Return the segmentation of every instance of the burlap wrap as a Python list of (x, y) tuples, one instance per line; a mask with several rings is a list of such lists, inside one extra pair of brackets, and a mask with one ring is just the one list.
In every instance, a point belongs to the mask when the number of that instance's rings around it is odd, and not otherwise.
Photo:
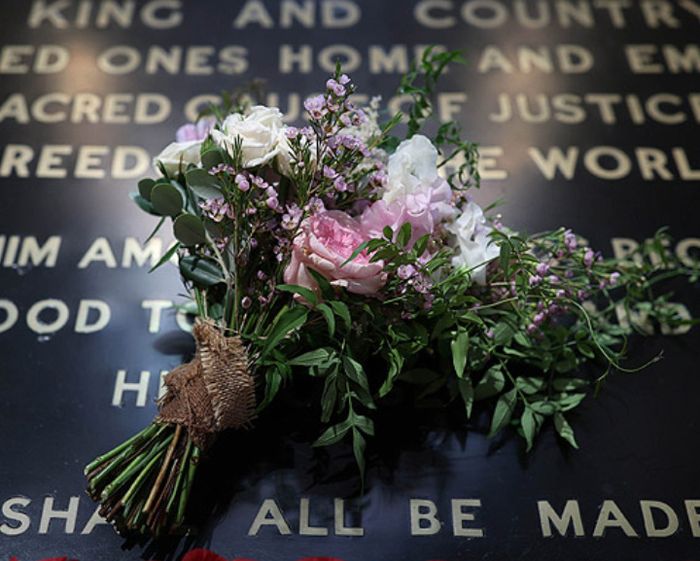
[(158, 420), (185, 426), (195, 444), (204, 449), (211, 444), (216, 433), (229, 428), (248, 427), (255, 416), (255, 384), (249, 369), (247, 352), (240, 336), (224, 337), (219, 329), (199, 320), (192, 331), (196, 342), (196, 354), (192, 361), (178, 367), (165, 376), (167, 392), (159, 401), (159, 413)]

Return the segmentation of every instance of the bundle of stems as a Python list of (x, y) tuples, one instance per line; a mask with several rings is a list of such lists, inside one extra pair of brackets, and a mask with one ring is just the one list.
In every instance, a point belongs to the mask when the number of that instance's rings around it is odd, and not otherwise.
[(100, 515), (113, 524), (120, 533), (158, 536), (176, 532), (183, 526), (187, 504), (201, 455), (201, 449), (192, 442), (185, 427), (155, 421), (140, 432), (105, 454), (97, 458), (84, 469), (88, 482), (88, 494), (95, 500), (101, 503)]

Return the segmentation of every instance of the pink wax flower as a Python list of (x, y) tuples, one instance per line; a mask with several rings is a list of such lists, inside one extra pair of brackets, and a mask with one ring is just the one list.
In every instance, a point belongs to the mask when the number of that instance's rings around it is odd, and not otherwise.
[(176, 131), (176, 138), (177, 142), (202, 141), (207, 137), (217, 121), (214, 117), (205, 117), (194, 123), (189, 123), (182, 126)]
[(386, 275), (383, 271), (383, 262), (370, 263), (368, 255), (363, 252), (350, 262), (342, 264), (350, 257), (357, 247), (366, 240), (358, 221), (341, 211), (326, 211), (307, 218), (302, 224), (300, 232), (294, 240), (291, 260), (284, 273), (284, 281), (289, 284), (299, 285), (316, 291), (320, 288), (308, 269), (312, 269), (328, 279), (333, 285), (343, 287), (353, 294), (372, 295), (379, 291), (386, 282)]

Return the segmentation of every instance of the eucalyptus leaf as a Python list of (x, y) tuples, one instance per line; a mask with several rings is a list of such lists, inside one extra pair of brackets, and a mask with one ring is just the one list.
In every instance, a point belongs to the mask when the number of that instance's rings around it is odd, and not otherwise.
[(173, 232), (176, 238), (185, 246), (193, 246), (199, 244), (206, 243), (207, 239), (205, 229), (201, 219), (196, 216), (189, 214), (182, 214), (176, 218), (173, 224)]
[(205, 199), (210, 199), (222, 197), (222, 186), (218, 179), (207, 172), (206, 170), (198, 168), (194, 168), (186, 172), (185, 177), (189, 188), (199, 197)]
[(208, 170), (224, 162), (224, 157), (221, 150), (215, 148), (211, 149), (211, 148), (202, 152), (201, 157), (202, 164), (205, 170)]
[(153, 188), (151, 192), (151, 203), (155, 211), (161, 215), (176, 216), (182, 211), (183, 205), (183, 198), (179, 190), (169, 183), (157, 183)]
[(225, 281), (223, 274), (219, 266), (214, 262), (198, 256), (189, 255), (180, 259), (180, 270), (184, 278), (192, 282), (196, 285), (204, 288), (216, 285)]
[(151, 192), (156, 182), (153, 179), (147, 178), (138, 181), (138, 190), (140, 195), (146, 200), (150, 201), (151, 196)]
[(146, 199), (138, 193), (130, 193), (129, 195), (132, 200), (144, 211), (152, 215), (157, 216), (162, 216), (154, 208), (150, 201)]

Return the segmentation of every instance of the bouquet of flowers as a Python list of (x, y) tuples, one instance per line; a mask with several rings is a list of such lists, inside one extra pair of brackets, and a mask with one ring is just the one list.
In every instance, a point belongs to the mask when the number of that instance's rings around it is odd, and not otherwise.
[[(529, 236), (511, 230), (473, 201), (469, 191), (479, 186), (477, 145), (463, 141), (454, 121), (435, 128), (432, 138), (419, 133), (431, 114), (430, 100), (439, 75), (460, 53), (429, 51), (401, 81), (400, 91), (414, 100), (409, 111), (382, 122), (379, 99), (360, 109), (350, 101), (355, 85), (339, 68), (323, 92), (304, 103), (309, 118), (303, 129), (285, 125), (279, 109), (256, 104), (248, 94), (238, 95), (177, 131), (177, 139), (155, 159), (161, 177), (141, 180), (133, 198), (141, 209), (160, 218), (157, 229), (171, 219), (176, 240), (159, 264), (177, 257), (181, 276), (192, 300), (196, 352), (193, 360), (168, 373), (158, 416), (150, 426), (86, 466), (89, 494), (102, 503), (102, 514), (122, 531), (158, 536), (181, 528), (200, 459), (222, 430), (249, 427), (295, 376), (310, 375), (320, 385), (318, 411), (323, 428), (314, 445), (325, 446), (349, 439), (362, 477), (365, 469), (365, 445), (374, 432), (373, 414), (399, 385), (417, 406), (461, 403), (466, 423), (477, 400), (491, 402), (491, 435), (513, 425), (529, 450), (537, 434), (551, 421), (557, 433), (574, 448), (578, 446), (567, 416), (613, 370), (621, 370), (626, 336), (637, 326), (616, 322), (617, 311), (673, 325), (683, 322), (665, 296), (651, 292), (657, 281), (675, 274), (698, 275), (665, 255), (662, 232), (627, 261), (605, 259), (567, 228)], [(579, 367), (588, 360), (603, 365), (598, 377), (582, 375)], [(658, 250), (663, 262), (647, 258)]]

